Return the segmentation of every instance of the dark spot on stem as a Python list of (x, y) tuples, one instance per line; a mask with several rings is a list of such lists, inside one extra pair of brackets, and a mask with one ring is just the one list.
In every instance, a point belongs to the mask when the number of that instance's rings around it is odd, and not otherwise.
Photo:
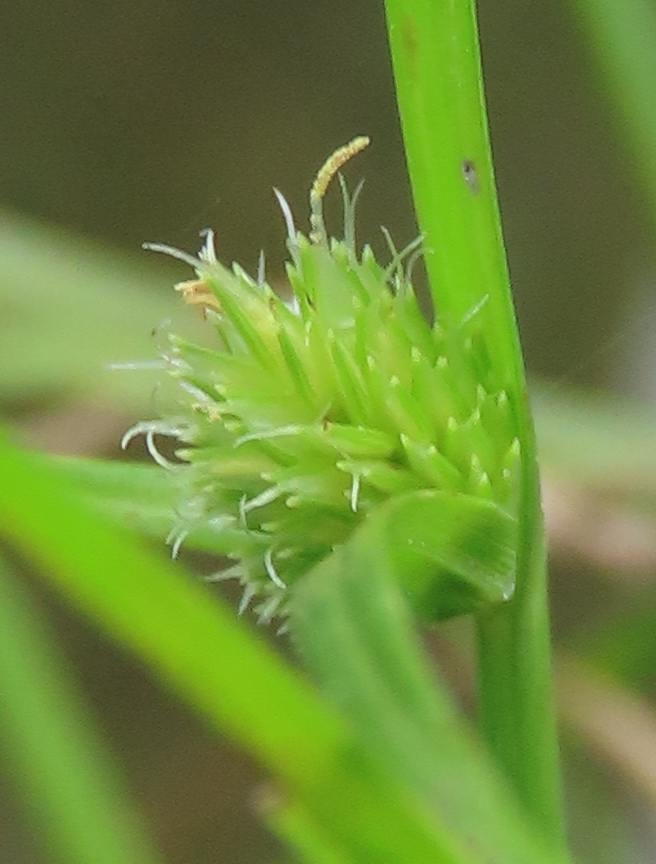
[(478, 177), (475, 165), (473, 161), (469, 159), (464, 159), (461, 164), (461, 169), (463, 178), (471, 190), (472, 194), (477, 195), (479, 191)]

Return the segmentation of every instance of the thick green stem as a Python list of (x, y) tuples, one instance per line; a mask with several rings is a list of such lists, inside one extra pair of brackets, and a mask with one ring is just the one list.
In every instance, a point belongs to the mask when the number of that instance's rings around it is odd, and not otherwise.
[(474, 0), (385, 0), (399, 110), (419, 223), (426, 236), (428, 273), (437, 314), (444, 322), (456, 324), (473, 308), (482, 303), (483, 329), (497, 384), (506, 391), (513, 406), (523, 462), (520, 496), (520, 527), (516, 594), (511, 601), (479, 618), (479, 673), (481, 725), (490, 747), (535, 824), (553, 848), (562, 850), (564, 836), (551, 678), (544, 539), (532, 422), (526, 397), (524, 372), (506, 265), (487, 128)]
[(522, 362), (507, 335), (509, 323), (514, 321), (496, 194), (485, 109), (474, 5), (472, 0), (385, 0), (399, 112), (403, 130), (406, 155), (419, 224), (425, 236), (426, 264), (435, 308), (445, 323), (457, 323), (485, 299), (482, 312), (495, 342), (495, 366), (505, 372), (505, 380), (519, 377)]

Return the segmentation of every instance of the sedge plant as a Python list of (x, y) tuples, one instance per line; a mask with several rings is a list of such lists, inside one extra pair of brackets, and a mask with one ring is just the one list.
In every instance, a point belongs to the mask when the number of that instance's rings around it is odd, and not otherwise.
[[(171, 333), (162, 365), (179, 386), (178, 409), (173, 415), (140, 422), (123, 439), (144, 434), (156, 468), (64, 462), (46, 465), (2, 443), (0, 526), (5, 539), (46, 569), (63, 590), (154, 668), (215, 726), (229, 732), (267, 767), (279, 784), (264, 807), (269, 822), (308, 862), (566, 863), (551, 682), (543, 533), (534, 437), (504, 255), (488, 137), (473, 1), (387, 0), (386, 8), (398, 101), (421, 235), (399, 251), (389, 237), (390, 257), (382, 262), (356, 240), (356, 202), (339, 171), (370, 142), (362, 135), (336, 151), (321, 168), (310, 192), (308, 229), (303, 232), (281, 193), (277, 193), (287, 233), (289, 296), (283, 299), (267, 282), (263, 265), (254, 276), (218, 261), (211, 232), (196, 257), (159, 245), (194, 268), (188, 280), (176, 286), (182, 300), (201, 314), (213, 341), (202, 345)], [(81, 504), (80, 497), (115, 513), (122, 509), (173, 546), (206, 549), (230, 559), (217, 578), (235, 577), (242, 585), (241, 613), (249, 606), (290, 640), (319, 694), (219, 607), (207, 587), (189, 582)], [(474, 616), (478, 635), (479, 731), (472, 730), (421, 649), (414, 626), (465, 614)], [(344, 212), (342, 236), (332, 238), (323, 216), (323, 196), (339, 178)], [(413, 285), (413, 264), (424, 255), (434, 311), (431, 322), (422, 314)], [(165, 458), (156, 445), (160, 435), (174, 438), (175, 458)], [(77, 524), (88, 541), (73, 549), (64, 541)]]

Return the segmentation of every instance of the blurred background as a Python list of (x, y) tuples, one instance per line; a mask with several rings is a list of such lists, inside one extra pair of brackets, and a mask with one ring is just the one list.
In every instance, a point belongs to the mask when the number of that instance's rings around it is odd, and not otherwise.
[[(160, 326), (172, 319), (175, 329), (194, 327), (169, 290), (189, 269), (140, 249), (144, 241), (160, 241), (195, 253), (202, 229), (214, 228), (220, 255), (254, 273), (261, 248), (272, 280), (283, 276), (284, 228), (271, 188), (283, 190), (300, 225), (305, 224), (309, 185), (326, 155), (358, 133), (371, 135), (373, 145), (347, 169), (349, 178), (367, 177), (360, 207), (359, 235), (384, 254), (383, 224), (401, 246), (416, 236), (380, 0), (295, 2), (112, 0), (106, 2), (24, 0), (0, 9), (0, 404), (3, 415), (30, 445), (61, 453), (118, 456), (120, 435), (132, 422), (159, 414), (160, 395), (152, 372), (108, 371), (108, 364), (156, 358)], [(639, 667), (623, 667), (632, 688), (618, 693), (578, 671), (570, 660), (584, 631), (606, 659), (617, 656), (604, 626), (616, 616), (655, 608), (656, 394), (656, 313), (654, 241), (649, 200), (593, 57), (564, 0), (478, 0), (489, 113), (504, 228), (527, 366), (533, 379), (544, 462), (546, 500), (553, 546), (553, 599), (572, 828), (582, 860), (649, 862), (656, 858), (656, 724), (649, 701), (653, 649), (635, 647)], [(261, 777), (239, 753), (221, 745), (116, 647), (106, 642), (34, 582), (34, 590), (51, 617), (158, 846), (171, 864), (280, 861), (278, 848), (258, 822), (253, 801)], [(0, 789), (0, 858), (11, 863), (48, 862), (9, 771)], [(334, 191), (328, 223), (339, 231)], [(211, 561), (192, 560), (199, 572), (211, 570)]]

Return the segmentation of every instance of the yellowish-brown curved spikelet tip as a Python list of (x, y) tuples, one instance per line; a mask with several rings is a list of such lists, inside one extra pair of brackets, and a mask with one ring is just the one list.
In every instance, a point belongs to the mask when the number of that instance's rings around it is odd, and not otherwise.
[(311, 200), (322, 199), (331, 180), (343, 165), (355, 155), (364, 149), (369, 145), (370, 141), (369, 137), (365, 136), (358, 136), (348, 143), (335, 151), (326, 161), (319, 171), (313, 184), (310, 195)]

